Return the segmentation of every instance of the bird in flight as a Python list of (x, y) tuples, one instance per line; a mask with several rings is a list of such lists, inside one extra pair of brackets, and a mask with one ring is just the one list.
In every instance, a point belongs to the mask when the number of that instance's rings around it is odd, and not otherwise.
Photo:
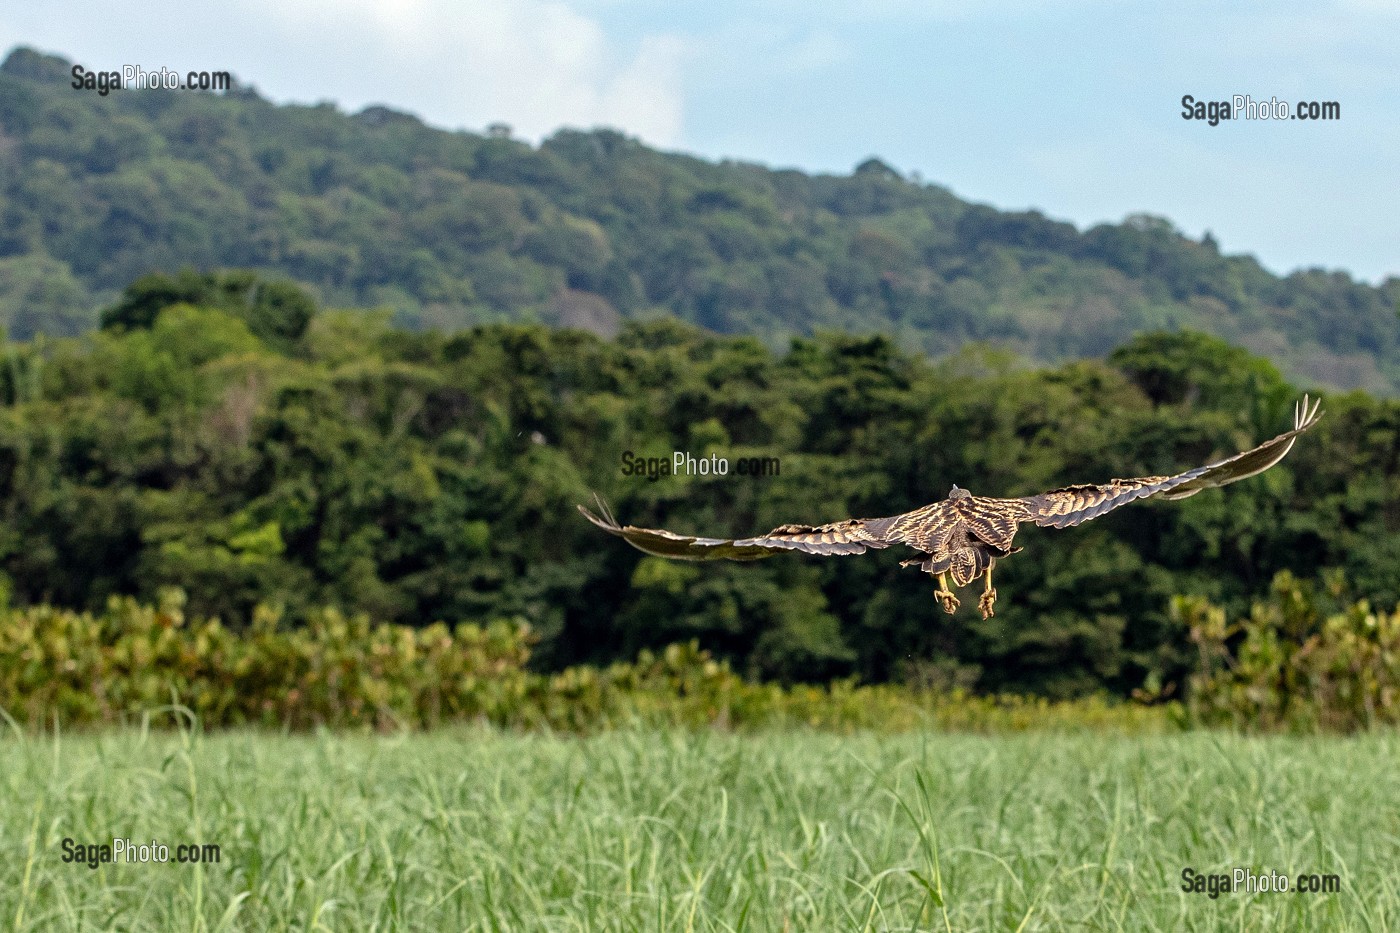
[(954, 485), (947, 498), (903, 514), (883, 518), (853, 519), (817, 526), (786, 524), (760, 536), (738, 539), (701, 537), (617, 524), (600, 498), (597, 502), (602, 518), (580, 505), (579, 510), (590, 522), (650, 555), (687, 560), (757, 560), (791, 550), (820, 555), (850, 555), (901, 543), (927, 556), (902, 561), (900, 566), (915, 566), (937, 577), (939, 589), (934, 593), (946, 613), (953, 614), (960, 603), (948, 583), (961, 588), (984, 576), (986, 582), (978, 604), (984, 618), (992, 617), (997, 596), (991, 577), (996, 561), (1022, 549), (1011, 546), (1021, 522), (1057, 528), (1072, 527), (1134, 501), (1156, 496), (1173, 501), (1259, 474), (1284, 459), (1299, 435), (1318, 422), (1320, 402), (1305, 398), (1295, 406), (1294, 428), (1248, 451), (1171, 476), (1153, 476), (1113, 480), (1101, 485), (1075, 485), (1020, 498), (980, 497)]

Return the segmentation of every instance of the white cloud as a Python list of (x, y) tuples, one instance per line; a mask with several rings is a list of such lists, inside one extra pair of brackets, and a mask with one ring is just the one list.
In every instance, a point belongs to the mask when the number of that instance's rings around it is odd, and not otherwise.
[(673, 146), (680, 142), (683, 126), (682, 97), (680, 91), (680, 67), (686, 53), (686, 44), (674, 35), (645, 38), (634, 60), (607, 82), (596, 108), (605, 116), (593, 122), (623, 127), (658, 145)]
[(280, 0), (250, 0), (312, 59), (332, 59), (328, 67), (343, 68), (349, 55), (355, 67), (371, 69), (372, 80), (358, 82), (357, 94), (374, 97), (373, 85), (380, 87), (378, 98), (414, 110), (434, 122), (473, 127), (500, 120), (511, 124), (520, 135), (537, 139), (560, 126), (613, 125), (657, 145), (673, 145), (679, 140), (683, 113), (679, 66), (685, 48), (681, 39), (666, 35), (645, 37), (631, 52), (615, 47), (598, 22), (555, 0), (499, 0), (461, 4), (446, 0), (326, 0), (292, 5)]
[(41, 8), (18, 7), (0, 15), (0, 41), (35, 45), (92, 66), (163, 65), (176, 69), (229, 69), (275, 100), (332, 100), (351, 111), (372, 102), (412, 111), (433, 124), (478, 129), (498, 120), (511, 124), (519, 135), (536, 140), (561, 126), (614, 126), (662, 147), (680, 143), (684, 111), (680, 69), (688, 46), (679, 36), (660, 31), (620, 40), (606, 32), (596, 14), (581, 13), (572, 5), (586, 0), (230, 0), (214, 6), (177, 4), (171, 0), (111, 0), (98, 27), (88, 3), (57, 0)]

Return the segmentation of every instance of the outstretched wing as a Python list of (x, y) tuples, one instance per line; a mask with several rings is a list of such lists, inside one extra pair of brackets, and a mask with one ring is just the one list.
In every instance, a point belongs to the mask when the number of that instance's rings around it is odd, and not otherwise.
[(797, 551), (820, 555), (843, 555), (864, 553), (868, 547), (880, 549), (893, 543), (882, 535), (893, 519), (853, 519), (821, 526), (783, 525), (761, 536), (743, 539), (726, 539), (683, 535), (664, 530), (618, 525), (600, 499), (596, 502), (605, 517), (600, 518), (581, 505), (577, 509), (594, 525), (623, 539), (645, 553), (663, 557), (690, 560), (757, 560), (787, 551)]
[(1114, 480), (1104, 485), (1075, 485), (1018, 500), (1027, 506), (1026, 520), (1032, 520), (1038, 525), (1060, 528), (1074, 526), (1138, 499), (1159, 495), (1165, 499), (1184, 499), (1204, 489), (1218, 487), (1261, 473), (1280, 461), (1291, 449), (1298, 435), (1307, 430), (1320, 419), (1320, 401), (1310, 402), (1306, 395), (1296, 406), (1294, 428), (1246, 452), (1172, 476), (1157, 476)]

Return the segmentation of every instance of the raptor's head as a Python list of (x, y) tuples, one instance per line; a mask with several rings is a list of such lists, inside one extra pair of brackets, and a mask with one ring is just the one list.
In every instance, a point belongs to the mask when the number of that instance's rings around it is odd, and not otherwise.
[(968, 497), (972, 494), (968, 491), (954, 484), (948, 496), (949, 499), (952, 499)]

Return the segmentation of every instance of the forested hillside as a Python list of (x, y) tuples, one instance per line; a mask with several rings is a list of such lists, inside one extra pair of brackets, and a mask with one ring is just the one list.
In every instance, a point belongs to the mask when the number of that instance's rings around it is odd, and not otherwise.
[(0, 67), (0, 322), (14, 338), (87, 332), (123, 286), (147, 271), (236, 266), (278, 272), (313, 287), (326, 305), (387, 306), (399, 326), (452, 330), (493, 321), (540, 322), (614, 334), (629, 320), (660, 309), (719, 333), (756, 335), (772, 348), (821, 328), (890, 335), (903, 351), (940, 357), (971, 341), (992, 341), (1042, 363), (1107, 354), (1141, 331), (1188, 328), (1213, 333), (1268, 357), (1299, 381), (1393, 394), (1400, 385), (1400, 278), (1373, 289), (1342, 274), (1313, 271), (1276, 278), (1247, 256), (1223, 256), (1214, 242), (1186, 240), (1164, 219), (1143, 216), (1083, 231), (1035, 213), (1007, 213), (964, 202), (943, 188), (910, 180), (873, 158), (841, 178), (657, 152), (612, 131), (562, 131), (536, 147), (505, 137), (441, 131), (379, 106), (348, 116), (331, 106), (274, 106), (246, 87), (223, 95), (137, 91), (101, 95), (71, 88), (70, 63), (20, 48)]
[[(885, 336), (816, 336), (775, 354), (754, 337), (721, 337), (671, 319), (626, 323), (611, 341), (577, 330), (494, 323), (451, 334), (392, 329), (385, 314), (323, 311), (294, 286), (239, 272), (142, 278), (103, 314), (107, 327), (90, 336), (4, 344), (0, 370), (0, 593), (14, 603), (99, 607), (114, 593), (154, 601), (164, 586), (187, 590), (190, 614), (217, 613), (237, 628), (258, 601), (285, 605), (288, 620), (326, 605), (396, 623), (523, 618), (538, 631), (537, 663), (605, 662), (692, 637), (746, 673), (813, 681), (852, 672), (871, 680), (911, 676), (1062, 694), (1103, 687), (1126, 692), (1152, 675), (1171, 681), (1187, 670), (1187, 633), (1167, 612), (1172, 594), (1199, 593), (1238, 612), (1283, 568), (1315, 580), (1320, 567), (1344, 569), (1355, 593), (1391, 607), (1400, 596), (1400, 406), (1357, 393), (1327, 397), (1325, 416), (1282, 465), (1261, 476), (1176, 503), (1139, 503), (1072, 530), (1025, 529), (1022, 552), (998, 567), (998, 615), (983, 622), (969, 599), (955, 618), (939, 611), (928, 575), (899, 567), (897, 549), (838, 560), (785, 556), (753, 564), (692, 565), (649, 558), (588, 525), (573, 508), (599, 490), (625, 521), (721, 535), (759, 532), (783, 523), (893, 514), (945, 496), (953, 482), (986, 495), (1021, 495), (1072, 483), (1175, 471), (1252, 445), (1288, 426), (1298, 394), (1268, 362), (1202, 334), (1140, 336), (1107, 358), (1032, 371), (993, 351), (968, 350), (938, 364), (897, 350)], [(624, 456), (670, 458), (678, 449), (697, 457), (776, 459), (777, 469), (760, 476), (626, 476)]]

